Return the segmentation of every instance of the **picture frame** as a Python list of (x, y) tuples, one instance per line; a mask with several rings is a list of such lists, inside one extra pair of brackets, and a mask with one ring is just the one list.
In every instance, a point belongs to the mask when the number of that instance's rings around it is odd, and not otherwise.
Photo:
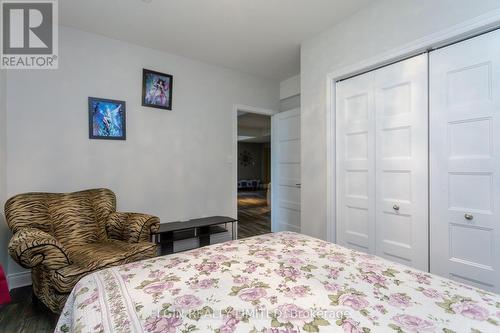
[(89, 139), (118, 140), (126, 140), (126, 102), (118, 100), (108, 99), (93, 97), (88, 97)]
[(142, 96), (142, 106), (168, 110), (172, 110), (173, 75), (172, 75), (146, 69), (143, 69)]

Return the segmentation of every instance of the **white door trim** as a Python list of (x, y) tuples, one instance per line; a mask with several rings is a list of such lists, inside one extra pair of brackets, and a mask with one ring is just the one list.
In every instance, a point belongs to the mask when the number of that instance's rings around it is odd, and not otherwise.
[(335, 120), (336, 108), (336, 81), (380, 67), (437, 48), (486, 32), (495, 28), (500, 27), (500, 9), (497, 9), (438, 32), (416, 40), (412, 42), (357, 63), (332, 72), (326, 76), (326, 126), (327, 156), (327, 240), (331, 242), (336, 242), (336, 199), (336, 152), (335, 148), (336, 126)]
[[(238, 203), (237, 199), (238, 193), (237, 194), (238, 175), (237, 171), (238, 163), (238, 111), (265, 115), (272, 116), (280, 112), (279, 111), (240, 104), (233, 104), (233, 116), (232, 114), (233, 121), (233, 136), (232, 162), (232, 167), (233, 191), (232, 195), (233, 199), (233, 215), (236, 219), (238, 215)], [(271, 140), (273, 136), (273, 131), (271, 128)], [(271, 164), (271, 170), (273, 167)], [(237, 230), (236, 232), (236, 238), (237, 236)]]

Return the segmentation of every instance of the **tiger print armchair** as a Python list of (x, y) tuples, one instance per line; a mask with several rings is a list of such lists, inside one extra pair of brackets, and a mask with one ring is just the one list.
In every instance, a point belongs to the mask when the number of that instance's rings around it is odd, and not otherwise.
[(8, 200), (5, 206), (6, 219), (13, 236), (8, 246), (11, 257), (20, 265), (31, 270), (34, 295), (55, 313), (60, 313), (69, 294), (80, 278), (96, 270), (144, 259), (155, 257), (157, 253), (156, 245), (150, 242), (151, 233), (159, 229), (159, 218), (145, 214), (116, 212), (116, 195), (108, 189), (94, 189), (67, 194), (45, 193), (30, 193), (18, 195)]

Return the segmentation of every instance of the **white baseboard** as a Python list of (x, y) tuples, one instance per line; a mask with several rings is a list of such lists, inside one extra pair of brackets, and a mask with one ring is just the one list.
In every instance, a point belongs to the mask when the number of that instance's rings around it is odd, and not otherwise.
[(7, 276), (9, 289), (10, 290), (21, 287), (30, 285), (32, 284), (31, 275), (31, 271), (25, 271), (27, 272), (22, 272), (10, 274)]

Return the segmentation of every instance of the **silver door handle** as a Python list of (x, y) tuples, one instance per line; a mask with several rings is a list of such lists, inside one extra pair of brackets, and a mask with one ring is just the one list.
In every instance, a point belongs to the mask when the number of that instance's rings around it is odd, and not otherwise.
[(301, 184), (300, 183), (296, 183), (298, 184), (294, 184), (299, 188), (301, 188)]
[(465, 216), (464, 217), (465, 219), (471, 221), (469, 220), (473, 220), (473, 218), (474, 218), (472, 214), (467, 213), (463, 215)]
[(399, 211), (400, 207), (398, 204), (394, 204), (392, 208), (396, 211)]

